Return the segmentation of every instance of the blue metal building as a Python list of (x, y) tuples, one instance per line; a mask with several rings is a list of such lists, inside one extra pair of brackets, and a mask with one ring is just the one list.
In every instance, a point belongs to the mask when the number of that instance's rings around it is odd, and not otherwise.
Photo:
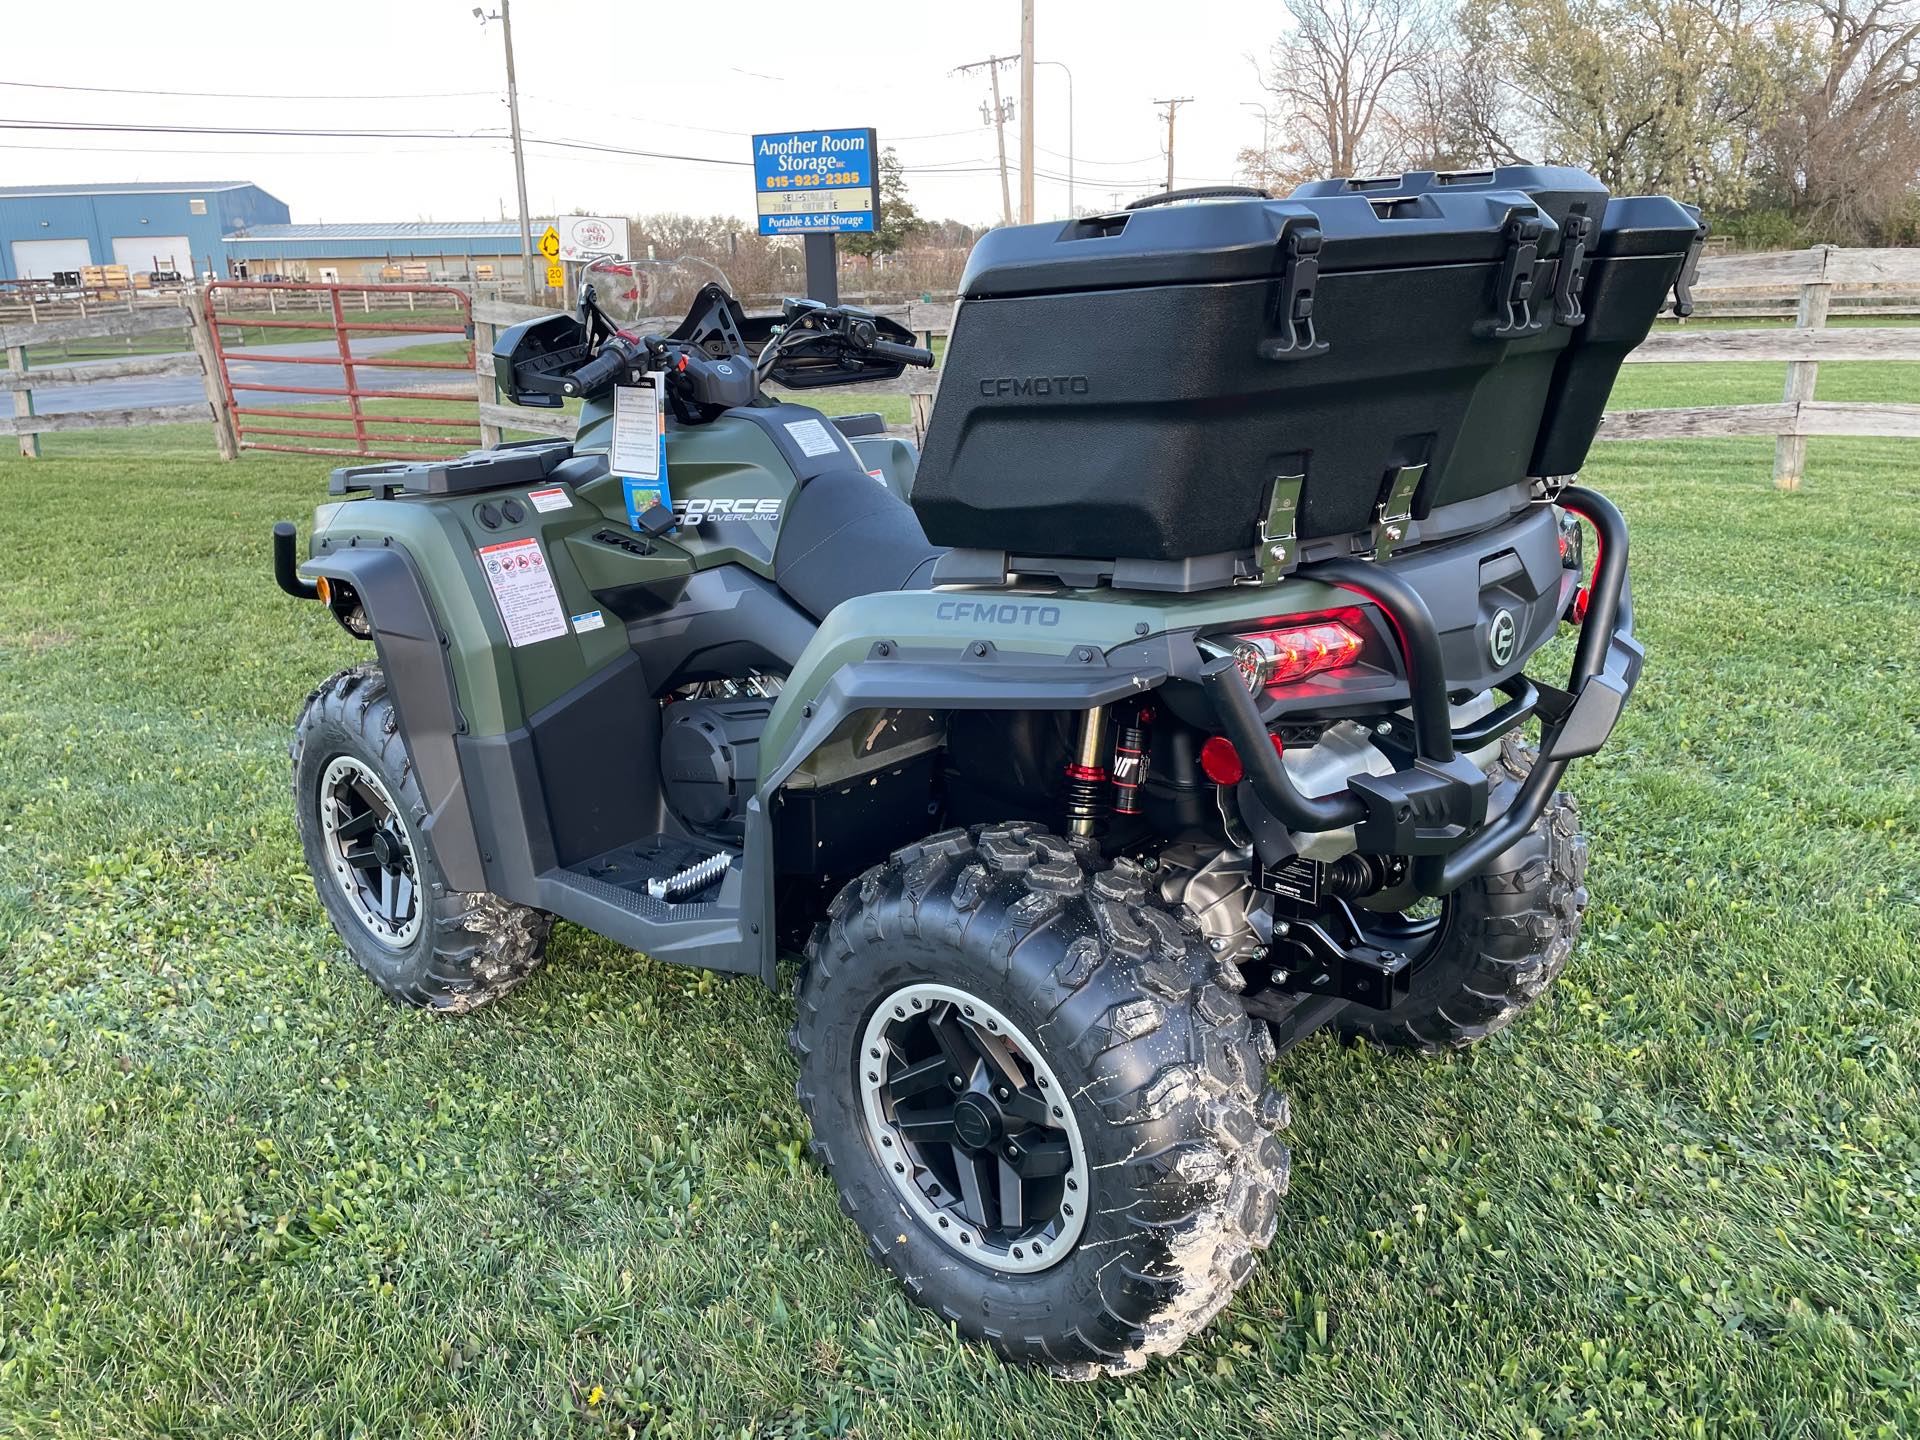
[(124, 264), (131, 273), (228, 274), (229, 237), (290, 220), (286, 204), (249, 182), (226, 181), (0, 186), (0, 280), (51, 280), (91, 265)]

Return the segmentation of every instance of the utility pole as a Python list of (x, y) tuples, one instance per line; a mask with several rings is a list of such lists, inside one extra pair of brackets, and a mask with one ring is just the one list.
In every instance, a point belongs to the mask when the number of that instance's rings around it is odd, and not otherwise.
[(1183, 104), (1192, 102), (1193, 97), (1179, 97), (1167, 99), (1156, 100), (1154, 104), (1166, 106), (1166, 110), (1160, 115), (1167, 123), (1167, 140), (1166, 144), (1167, 166), (1166, 188), (1170, 193), (1174, 188), (1175, 161), (1174, 154), (1175, 120), (1178, 108)]
[(1003, 203), (1003, 222), (1009, 225), (1013, 223), (1012, 205), (1007, 169), (1004, 126), (1012, 108), (1002, 101), (998, 80), (999, 67), (1013, 62), (1015, 56), (994, 56), (984, 60), (957, 67), (953, 74), (965, 74), (984, 68), (989, 72), (992, 88), (992, 114), (989, 121), (995, 126), (998, 152), (998, 161)]
[(484, 25), (490, 19), (500, 19), (503, 29), (511, 140), (515, 167), (522, 246), (523, 278), (526, 297), (530, 304), (535, 300), (531, 222), (527, 194), (524, 154), (517, 102), (517, 90), (510, 13), (510, 0), (499, 0), (500, 10), (491, 16), (481, 8), (476, 6), (471, 13)]
[(1032, 224), (1035, 218), (1035, 173), (1034, 40), (1034, 0), (1022, 0), (1022, 40), (1020, 56), (1021, 179), (1021, 223)]

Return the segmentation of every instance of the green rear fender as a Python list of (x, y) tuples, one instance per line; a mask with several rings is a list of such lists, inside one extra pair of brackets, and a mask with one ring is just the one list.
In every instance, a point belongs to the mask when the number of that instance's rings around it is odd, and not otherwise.
[(870, 710), (1041, 709), (1080, 710), (1154, 690), (1171, 676), (1194, 673), (1199, 663), (1192, 635), (1215, 627), (1255, 623), (1266, 617), (1336, 607), (1344, 597), (1330, 587), (1302, 580), (1274, 588), (1237, 588), (1187, 596), (1109, 590), (1020, 593), (990, 590), (905, 591), (860, 596), (843, 603), (828, 616), (786, 681), (760, 744), (759, 795), (769, 797), (851, 716)]

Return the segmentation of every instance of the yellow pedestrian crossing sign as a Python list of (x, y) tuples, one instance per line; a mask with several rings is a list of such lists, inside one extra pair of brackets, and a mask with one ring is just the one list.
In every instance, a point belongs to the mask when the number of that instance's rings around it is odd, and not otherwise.
[(565, 285), (565, 273), (564, 266), (556, 261), (550, 261), (546, 267), (546, 284), (549, 288), (564, 289)]
[(541, 254), (550, 261), (558, 259), (561, 249), (560, 237), (556, 227), (549, 225), (539, 238), (538, 247)]

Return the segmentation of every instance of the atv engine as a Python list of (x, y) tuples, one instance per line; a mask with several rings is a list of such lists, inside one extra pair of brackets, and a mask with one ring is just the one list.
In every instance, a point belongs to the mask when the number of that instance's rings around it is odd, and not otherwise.
[(758, 741), (772, 710), (773, 700), (753, 696), (737, 698), (677, 700), (664, 710), (660, 748), (662, 781), (667, 807), (690, 831), (740, 844), (746, 802), (753, 795), (758, 776)]

